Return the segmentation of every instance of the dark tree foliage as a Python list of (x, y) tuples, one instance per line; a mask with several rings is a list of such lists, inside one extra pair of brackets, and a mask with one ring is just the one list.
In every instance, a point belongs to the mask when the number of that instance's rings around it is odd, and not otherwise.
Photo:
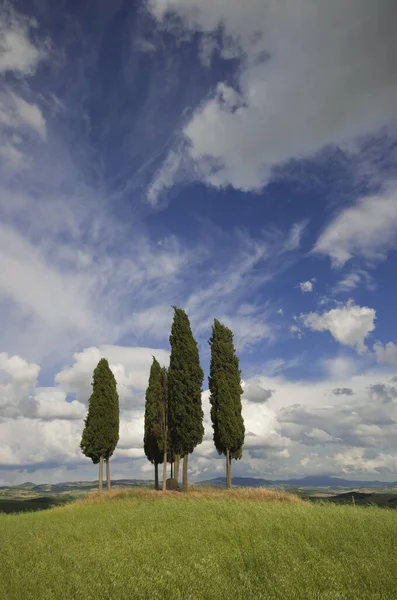
[(113, 453), (117, 445), (119, 438), (119, 400), (114, 376), (109, 367), (108, 361), (102, 358), (95, 369), (93, 375), (93, 390), (89, 400), (88, 413), (86, 418), (80, 446), (82, 451), (87, 457), (91, 458), (95, 465), (102, 459), (109, 460)]
[(201, 443), (204, 433), (201, 396), (203, 379), (204, 375), (200, 365), (198, 347), (192, 333), (188, 317), (185, 311), (174, 306), (174, 316), (170, 338), (171, 349), (170, 362), (168, 373), (169, 423), (170, 441), (174, 455), (185, 456), (193, 451), (196, 446)]
[(144, 435), (144, 452), (149, 461), (153, 464), (160, 464), (163, 462), (164, 452), (166, 450), (167, 436), (167, 374), (166, 369), (161, 367), (158, 361), (153, 356), (153, 360), (150, 372), (148, 387), (146, 391)]
[[(241, 396), (242, 392), (241, 383), (241, 373), (233, 342), (233, 335), (232, 331), (215, 319), (212, 331), (212, 336), (209, 342), (211, 349), (211, 359), (209, 381), (211, 413), (214, 435), (214, 443), (218, 453), (229, 457), (229, 460), (241, 458), (245, 434), (245, 430), (242, 412)], [(231, 473), (229, 483), (231, 485)]]

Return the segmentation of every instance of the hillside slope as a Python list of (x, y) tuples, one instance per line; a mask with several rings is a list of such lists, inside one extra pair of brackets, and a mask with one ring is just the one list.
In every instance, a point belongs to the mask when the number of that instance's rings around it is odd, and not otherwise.
[(385, 600), (395, 598), (397, 519), (394, 511), (333, 505), (317, 506), (282, 493), (259, 490), (191, 492), (187, 495), (169, 492), (164, 494), (146, 490), (132, 490), (92, 496), (73, 505), (20, 516), (0, 516), (0, 534), (2, 542), (2, 559), (0, 563), (0, 597), (9, 600), (69, 600), (132, 600), (137, 599), (164, 600), (202, 600), (237, 599), (296, 600), (356, 598), (363, 600)]

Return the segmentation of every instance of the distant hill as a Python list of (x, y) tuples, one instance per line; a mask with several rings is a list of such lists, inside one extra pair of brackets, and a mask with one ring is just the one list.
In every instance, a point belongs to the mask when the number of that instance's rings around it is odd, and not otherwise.
[(337, 488), (335, 487), (350, 488), (359, 487), (359, 488), (382, 487), (392, 487), (397, 486), (397, 482), (366, 481), (356, 480), (350, 480), (324, 475), (314, 476), (310, 476), (300, 479), (278, 480), (273, 483), (283, 485), (301, 487), (326, 487)]
[[(232, 480), (232, 484), (239, 487), (261, 487), (273, 485), (274, 482), (259, 478), (243, 477), (234, 477)], [(219, 477), (213, 479), (196, 482), (196, 485), (205, 486), (220, 486), (225, 487), (226, 483), (226, 477)]]
[[(348, 480), (325, 475), (323, 476), (309, 476), (299, 479), (277, 480), (267, 480), (259, 478), (241, 477), (237, 477), (232, 480), (233, 485), (241, 487), (259, 487), (266, 486), (299, 487), (316, 488), (320, 487), (341, 488), (360, 488), (393, 487), (397, 486), (397, 482), (365, 481)], [(226, 482), (225, 476), (198, 482), (199, 485), (220, 486), (224, 486)]]
[[(71, 492), (86, 492), (98, 487), (98, 480), (94, 481), (65, 482), (54, 484), (43, 484), (25, 483), (13, 486), (2, 486), (0, 489), (24, 490), (28, 490), (35, 493), (46, 494), (57, 494)], [(112, 486), (125, 487), (146, 487), (155, 485), (153, 480), (123, 479), (111, 481)], [(107, 485), (105, 481), (103, 485)]]
[[(397, 482), (365, 481), (343, 479), (325, 475), (321, 476), (309, 476), (299, 479), (295, 478), (286, 480), (267, 480), (262, 478), (244, 477), (234, 477), (232, 482), (234, 486), (241, 487), (265, 487), (267, 486), (287, 488), (349, 488), (347, 489), (361, 488), (397, 487)], [(36, 484), (29, 482), (14, 486), (1, 486), (1, 489), (20, 489), (42, 494), (55, 494), (81, 491), (79, 492), (89, 491), (98, 487), (98, 481), (63, 482), (55, 484)], [(126, 479), (120, 479), (116, 480), (112, 480), (112, 486), (123, 487), (149, 487), (154, 485), (154, 480)], [(219, 477), (211, 479), (197, 482), (195, 484), (201, 486), (209, 486), (224, 487), (226, 484), (226, 477)]]
[(17, 487), (24, 489), (31, 489), (37, 486), (35, 484), (31, 482), (25, 482), (21, 484)]

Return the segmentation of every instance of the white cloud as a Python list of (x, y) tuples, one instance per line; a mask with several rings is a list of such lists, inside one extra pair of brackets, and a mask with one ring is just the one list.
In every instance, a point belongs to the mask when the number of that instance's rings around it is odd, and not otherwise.
[[(2, 173), (7, 172), (11, 177), (16, 173), (30, 166), (30, 159), (22, 150), (22, 138), (19, 138), (19, 134), (36, 134), (44, 141), (47, 136), (47, 130), (46, 121), (40, 108), (37, 104), (26, 101), (21, 95), (16, 82), (7, 84), (4, 83), (0, 99), (0, 155), (2, 159)], [(47, 55), (44, 44), (33, 41), (32, 33), (37, 25), (33, 19), (28, 19), (15, 12), (8, 3), (3, 4), (0, 19), (0, 74), (11, 73), (21, 79), (34, 74), (38, 65)], [(29, 92), (29, 87), (25, 85), (20, 87), (25, 95)]]
[(357, 373), (358, 367), (357, 362), (351, 358), (346, 356), (339, 356), (323, 360), (323, 368), (325, 372), (331, 379), (336, 380), (347, 380), (351, 377)]
[(62, 273), (50, 263), (38, 248), (13, 229), (4, 225), (0, 225), (0, 269), (3, 275), (0, 280), (0, 295), (9, 299), (20, 309), (22, 315), (27, 316), (33, 315), (39, 322), (48, 324), (53, 330), (72, 329), (81, 328), (85, 330), (94, 326), (87, 290), (87, 278), (82, 274), (74, 274)]
[(272, 396), (275, 390), (264, 388), (261, 384), (260, 380), (254, 380), (247, 383), (245, 381), (243, 387), (244, 391), (243, 398), (250, 402), (257, 403), (264, 403), (268, 401)]
[(0, 155), (3, 161), (6, 163), (7, 167), (13, 170), (19, 170), (23, 169), (26, 164), (26, 158), (24, 154), (14, 145), (10, 142), (4, 142), (0, 150)]
[(35, 416), (38, 418), (46, 420), (62, 419), (75, 420), (82, 420), (86, 415), (87, 410), (85, 405), (77, 400), (67, 401), (67, 396), (61, 389), (50, 387), (45, 388), (37, 388), (35, 395), (35, 401), (37, 405)]
[(153, 206), (157, 205), (162, 193), (174, 184), (176, 180), (176, 176), (182, 164), (182, 160), (181, 151), (171, 151), (168, 155), (165, 161), (157, 171), (154, 176), (152, 181), (147, 190), (146, 196), (149, 203)]
[(3, 5), (0, 20), (0, 72), (4, 73), (13, 72), (22, 75), (29, 75), (33, 74), (41, 60), (45, 57), (46, 53), (44, 47), (33, 41), (32, 34), (36, 25), (34, 21), (23, 17), (12, 10), (6, 10), (6, 6)]
[(375, 354), (377, 362), (381, 363), (385, 363), (397, 366), (397, 345), (392, 342), (389, 342), (384, 345), (380, 342), (376, 342), (373, 347)]
[(61, 465), (82, 462), (82, 455), (79, 447), (83, 422), (64, 420), (37, 420), (24, 418), (5, 420), (0, 423), (0, 464), (7, 466), (32, 466), (44, 463), (49, 463), (53, 465)]
[(8, 93), (4, 94), (0, 97), (0, 124), (17, 129), (22, 127), (26, 127), (31, 129), (40, 135), (44, 141), (47, 135), (45, 119), (38, 105), (30, 103), (14, 93), (9, 91)]
[(28, 102), (18, 95), (9, 89), (4, 88), (5, 91), (0, 95), (0, 156), (3, 158), (0, 175), (6, 172), (11, 176), (24, 170), (31, 166), (32, 161), (31, 157), (24, 151), (27, 146), (27, 142), (32, 141), (32, 138), (37, 138), (41, 141), (45, 141), (47, 137), (47, 128), (46, 121), (41, 110), (37, 104)]
[(373, 458), (365, 455), (365, 448), (352, 448), (339, 453), (335, 456), (335, 460), (342, 470), (342, 472), (347, 474), (366, 473), (377, 474), (386, 472), (392, 472), (397, 470), (397, 456), (380, 452)]
[(121, 407), (142, 406), (142, 392), (146, 389), (153, 356), (155, 356), (163, 366), (168, 366), (169, 354), (166, 350), (159, 349), (126, 347), (111, 345), (104, 345), (99, 347), (91, 347), (74, 354), (74, 362), (71, 367), (66, 367), (56, 375), (55, 380), (66, 393), (76, 393), (78, 400), (86, 404), (91, 393), (91, 383), (93, 371), (101, 358), (106, 358), (116, 379)]
[(302, 292), (305, 293), (312, 292), (313, 290), (313, 285), (312, 281), (304, 281), (306, 282), (301, 282), (299, 285)]
[(321, 429), (320, 429), (315, 428), (310, 431), (305, 433), (305, 437), (306, 436), (312, 440), (314, 440), (319, 443), (341, 441), (340, 438), (337, 438), (331, 435), (325, 431)]
[(297, 324), (294, 324), (289, 327), (289, 330), (292, 336), (296, 336), (299, 340), (300, 339), (303, 337), (303, 333), (301, 329)]
[(365, 339), (375, 328), (376, 310), (366, 307), (361, 307), (354, 304), (350, 299), (345, 305), (340, 306), (322, 314), (312, 313), (300, 316), (300, 320), (303, 325), (313, 331), (329, 331), (336, 341), (344, 345), (355, 347), (359, 353), (366, 351)]
[[(357, 375), (340, 372), (337, 380), (327, 378), (315, 382), (289, 381), (280, 376), (257, 376), (244, 382), (243, 405), (246, 435), (243, 460), (233, 465), (235, 475), (252, 475), (278, 478), (304, 475), (315, 472), (343, 473), (346, 468), (352, 473), (382, 473), (384, 477), (394, 477), (392, 469), (397, 452), (394, 427), (397, 410), (397, 390), (388, 377), (380, 372)], [(28, 479), (50, 481), (96, 478), (97, 472), (89, 460), (82, 456), (79, 446), (93, 369), (100, 356), (107, 355), (117, 380), (123, 406), (120, 427), (120, 441), (113, 460), (112, 477), (128, 477), (153, 476), (143, 454), (143, 391), (146, 387), (152, 351), (164, 363), (168, 357), (168, 352), (141, 348), (108, 347), (88, 349), (77, 355), (71, 368), (60, 371), (56, 387), (36, 387), (39, 366), (15, 357), (0, 354), (0, 362), (10, 379), (1, 384), (13, 384), (8, 390), (8, 398), (13, 388), (14, 404), (24, 409), (11, 417), (3, 414), (0, 424), (0, 477), (3, 482)], [(192, 477), (209, 477), (224, 473), (224, 461), (217, 454), (213, 445), (210, 417), (209, 390), (203, 392), (205, 439), (190, 458)], [(348, 397), (331, 393), (335, 386), (340, 390), (352, 389), (355, 394)], [(1, 470), (1, 466), (21, 468), (19, 475)], [(66, 403), (66, 392), (77, 392), (78, 399)], [(36, 402), (33, 408), (23, 402), (30, 397)], [(64, 465), (68, 467), (69, 472), (63, 472)], [(131, 459), (125, 467), (123, 460)]]
[[(184, 128), (183, 132), (194, 167), (194, 175), (217, 187), (230, 185), (242, 190), (258, 190), (268, 181), (273, 167), (292, 159), (312, 156), (328, 144), (347, 145), (357, 137), (375, 132), (381, 127), (395, 121), (395, 107), (397, 99), (397, 76), (394, 32), (397, 18), (393, 0), (384, 0), (376, 5), (370, 0), (335, 0), (331, 3), (324, 0), (304, 0), (297, 4), (294, 0), (278, 3), (268, 0), (249, 0), (243, 3), (238, 0), (150, 0), (149, 5), (157, 20), (167, 27), (167, 11), (173, 11), (181, 17), (184, 28), (191, 32), (199, 31), (207, 38), (221, 29), (220, 52), (223, 58), (242, 56), (236, 89), (220, 81), (213, 96), (204, 101)], [(170, 20), (170, 29), (180, 33), (180, 28), (173, 28), (175, 21)]]
[[(341, 267), (348, 261), (355, 257), (363, 258), (369, 261), (381, 260), (386, 257), (388, 251), (397, 246), (397, 190), (391, 190), (381, 195), (362, 198), (353, 206), (343, 209), (339, 214), (326, 228), (320, 236), (313, 248), (313, 252), (328, 255), (334, 267)], [(358, 283), (351, 278), (349, 284)], [(344, 286), (346, 290), (346, 281)]]
[(333, 289), (333, 293), (336, 294), (346, 292), (348, 293), (355, 289), (360, 285), (364, 283), (367, 288), (372, 291), (376, 288), (376, 286), (372, 278), (366, 270), (360, 269), (351, 272), (345, 275), (337, 284)]
[(16, 355), (10, 356), (6, 353), (0, 353), (0, 400), (1, 416), (6, 417), (12, 417), (24, 414), (30, 415), (34, 413), (36, 405), (33, 396), (33, 392), (36, 385), (38, 376), (40, 369), (39, 365), (33, 363), (29, 363), (22, 358)]

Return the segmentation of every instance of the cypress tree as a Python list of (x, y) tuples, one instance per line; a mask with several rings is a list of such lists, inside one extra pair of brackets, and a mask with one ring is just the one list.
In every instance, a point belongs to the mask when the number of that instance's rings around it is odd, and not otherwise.
[(155, 357), (153, 357), (145, 399), (144, 450), (145, 454), (148, 459), (155, 466), (155, 489), (158, 489), (158, 465), (163, 463), (163, 489), (165, 489), (167, 457), (167, 436), (168, 432), (167, 423), (168, 419), (167, 398), (167, 373), (166, 369), (161, 367)]
[(200, 366), (198, 347), (192, 333), (187, 313), (180, 308), (174, 307), (174, 316), (170, 338), (171, 349), (170, 364), (168, 372), (169, 426), (171, 448), (174, 456), (183, 456), (183, 490), (187, 491), (188, 479), (187, 475), (188, 461), (188, 454), (193, 452), (194, 448), (201, 443), (204, 434), (202, 405), (201, 398), (202, 386), (204, 374)]
[(243, 391), (241, 387), (241, 372), (239, 368), (239, 361), (235, 353), (232, 331), (215, 319), (212, 331), (212, 336), (209, 342), (211, 349), (211, 357), (209, 381), (211, 412), (211, 418), (213, 426), (213, 435), (214, 443), (218, 453), (226, 455), (226, 487), (231, 488), (231, 459), (241, 459), (245, 434), (245, 430), (242, 412), (241, 395)]
[(102, 491), (103, 462), (105, 460), (106, 464), (107, 489), (110, 490), (110, 459), (117, 445), (119, 438), (119, 401), (117, 391), (116, 381), (107, 360), (102, 358), (94, 370), (92, 386), (93, 390), (89, 400), (88, 411), (82, 436), (80, 447), (85, 456), (91, 458), (94, 464), (99, 464), (99, 490)]

